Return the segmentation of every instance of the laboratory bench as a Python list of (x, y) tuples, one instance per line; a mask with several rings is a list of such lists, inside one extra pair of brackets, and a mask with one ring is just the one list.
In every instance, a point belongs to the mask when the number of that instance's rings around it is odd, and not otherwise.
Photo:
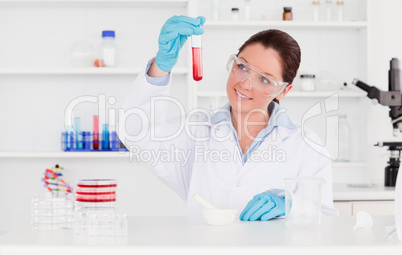
[(369, 255), (388, 254), (402, 254), (402, 242), (395, 237), (387, 241), (386, 227), (394, 224), (394, 216), (375, 216), (373, 228), (366, 230), (362, 229), (352, 230), (357, 218), (351, 216), (323, 217), (321, 225), (317, 228), (305, 229), (291, 229), (286, 227), (285, 218), (279, 218), (269, 221), (244, 222), (238, 220), (228, 226), (210, 226), (205, 224), (200, 217), (141, 217), (128, 217), (128, 235), (121, 237), (93, 237), (73, 234), (72, 230), (46, 231), (33, 231), (29, 225), (21, 227), (0, 236), (0, 255), (33, 254), (56, 254), (60, 255), (83, 254), (87, 255), (96, 254), (205, 254), (269, 254), (328, 254), (362, 254)]
[(347, 216), (355, 215), (358, 211), (363, 210), (368, 212), (372, 215), (394, 215), (394, 197), (395, 187), (386, 187), (382, 184), (372, 184), (368, 185), (362, 184), (333, 184), (333, 194), (334, 206), (340, 211), (340, 215)]

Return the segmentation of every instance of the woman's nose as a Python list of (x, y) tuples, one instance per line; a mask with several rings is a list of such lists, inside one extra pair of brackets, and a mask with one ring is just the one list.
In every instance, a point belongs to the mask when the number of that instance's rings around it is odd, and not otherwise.
[[(240, 83), (242, 88), (245, 89), (250, 90), (252, 89), (252, 85), (251, 78), (249, 77), (247, 77), (243, 79)], [(247, 80), (249, 81), (246, 81)]]

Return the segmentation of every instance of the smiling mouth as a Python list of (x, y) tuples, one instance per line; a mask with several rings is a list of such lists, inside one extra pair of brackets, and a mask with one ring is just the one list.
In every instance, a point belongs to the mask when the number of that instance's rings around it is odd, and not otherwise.
[(235, 88), (235, 91), (239, 98), (243, 100), (252, 100), (252, 98), (248, 97), (245, 95), (241, 93), (237, 90)]

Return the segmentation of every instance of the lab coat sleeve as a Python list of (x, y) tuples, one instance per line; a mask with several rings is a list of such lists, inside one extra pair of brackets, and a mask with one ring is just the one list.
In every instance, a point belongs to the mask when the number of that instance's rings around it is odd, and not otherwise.
[(332, 177), (332, 173), (331, 160), (330, 156), (326, 148), (323, 144), (319, 137), (311, 130), (307, 127), (303, 127), (305, 131), (303, 136), (303, 159), (300, 166), (299, 172), (299, 176), (319, 177), (323, 178), (325, 182), (322, 185), (322, 211), (323, 215), (330, 216), (335, 216), (340, 214), (337, 209), (333, 207)]
[[(191, 149), (192, 143), (185, 134), (183, 127), (185, 116), (184, 108), (178, 100), (170, 96), (171, 78), (170, 74), (167, 86), (156, 86), (149, 83), (146, 78), (144, 69), (136, 78), (126, 99), (124, 109), (124, 114), (119, 114), (119, 137), (125, 145), (130, 150), (130, 157), (136, 158), (141, 162), (148, 166), (160, 179), (182, 197), (183, 199), (187, 199), (187, 195), (192, 165)], [(167, 110), (171, 103), (181, 111), (181, 116), (174, 119), (167, 120)]]

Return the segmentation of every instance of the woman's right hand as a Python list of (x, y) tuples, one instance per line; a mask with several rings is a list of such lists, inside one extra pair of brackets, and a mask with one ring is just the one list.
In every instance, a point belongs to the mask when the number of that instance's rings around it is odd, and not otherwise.
[(171, 70), (177, 62), (179, 53), (180, 50), (185, 43), (188, 37), (192, 35), (200, 35), (204, 33), (204, 31), (201, 27), (205, 22), (205, 18), (201, 16), (196, 18), (193, 18), (185, 16), (173, 16), (167, 20), (161, 30), (158, 41), (159, 47), (156, 57), (156, 63), (159, 68), (160, 69), (165, 72), (170, 72)]

